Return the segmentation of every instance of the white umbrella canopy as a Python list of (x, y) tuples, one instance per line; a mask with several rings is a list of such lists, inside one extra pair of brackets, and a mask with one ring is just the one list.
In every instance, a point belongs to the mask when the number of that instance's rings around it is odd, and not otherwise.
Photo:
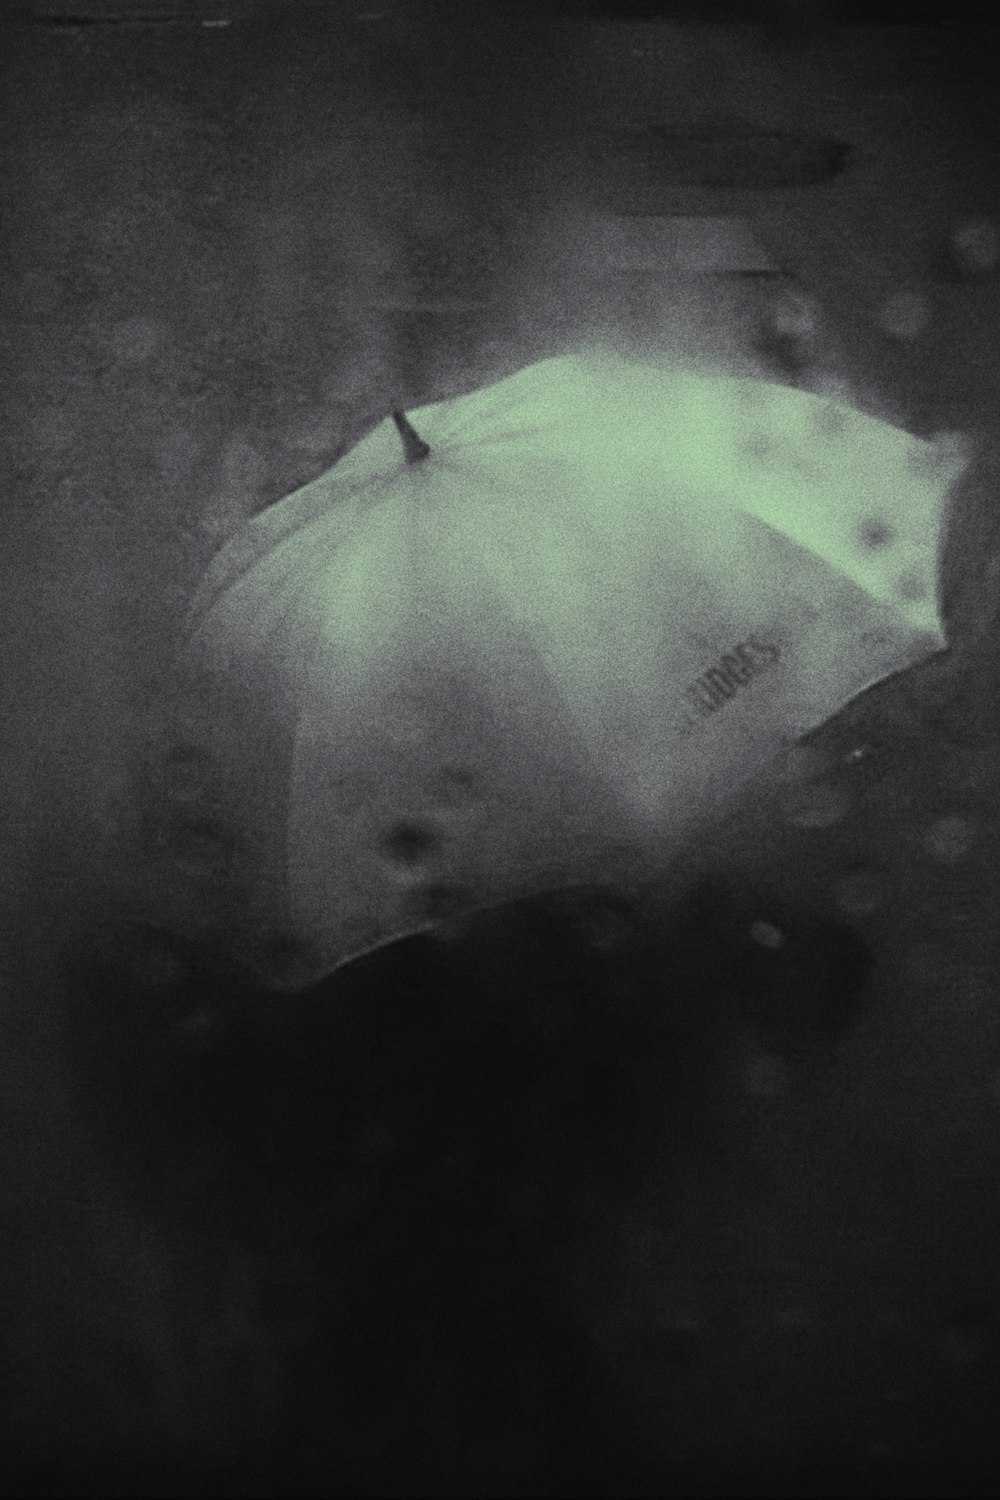
[(603, 349), (545, 360), (478, 392), (387, 418), (329, 472), (246, 524), (214, 559), (191, 609), (180, 667), (202, 691), (201, 743), (240, 778), (259, 739), (269, 748), (244, 783), (242, 816), (258, 829), (274, 921), (303, 939), (308, 957), (296, 983), (445, 916), (538, 889), (654, 868), (772, 767), (781, 750), (878, 680), (945, 648), (936, 581), (947, 497), (968, 460), (837, 402), (770, 383), (641, 364)]

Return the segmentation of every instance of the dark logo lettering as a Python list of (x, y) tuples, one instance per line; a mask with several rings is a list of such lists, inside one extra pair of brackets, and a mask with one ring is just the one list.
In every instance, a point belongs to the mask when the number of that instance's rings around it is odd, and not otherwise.
[(736, 645), (683, 690), (689, 710), (694, 710), (694, 718), (689, 711), (685, 721), (684, 733), (689, 733), (699, 721), (712, 715), (763, 672), (775, 664), (780, 659), (780, 647), (751, 636)]

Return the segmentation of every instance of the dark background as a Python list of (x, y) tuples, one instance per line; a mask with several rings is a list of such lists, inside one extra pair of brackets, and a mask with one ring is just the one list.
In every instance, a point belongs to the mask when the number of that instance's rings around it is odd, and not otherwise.
[[(950, 248), (957, 225), (996, 214), (996, 30), (959, 6), (905, 27), (844, 6), (671, 7), (384, 5), (184, 5), (44, 5), (4, 13), (0, 150), (3, 529), (3, 917), (0, 1408), (10, 1493), (567, 1493), (970, 1495), (996, 1492), (998, 1364), (997, 605), (997, 279)], [(386, 410), (473, 386), (610, 325), (807, 383), (824, 369), (869, 408), (923, 433), (964, 432), (976, 452), (950, 527), (942, 577), (952, 653), (875, 691), (822, 732), (800, 771), (815, 807), (748, 806), (680, 858), (677, 878), (641, 911), (525, 907), (476, 925), (453, 947), (411, 943), (280, 1007), (239, 965), (183, 935), (193, 882), (168, 868), (150, 897), (135, 804), (184, 606), (212, 552), (240, 520), (323, 471)], [(597, 217), (742, 214), (777, 268), (760, 282), (583, 265), (573, 250)], [(656, 131), (715, 133), (714, 185), (700, 184)], [(792, 288), (815, 301), (816, 329), (767, 336), (767, 302)], [(881, 309), (900, 290), (925, 298), (929, 321), (915, 338), (887, 333)], [(771, 959), (745, 937), (763, 914), (793, 936)], [(707, 870), (715, 879), (700, 908), (675, 903)]]

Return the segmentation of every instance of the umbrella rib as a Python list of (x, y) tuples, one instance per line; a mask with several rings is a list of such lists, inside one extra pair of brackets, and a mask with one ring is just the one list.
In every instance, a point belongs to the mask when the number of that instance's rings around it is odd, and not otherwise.
[[(265, 559), (289, 542), (294, 540), (302, 529), (315, 523), (317, 516), (310, 514), (299, 519), (282, 535), (276, 538), (262, 537), (250, 556), (239, 560), (238, 572), (225, 574), (218, 580), (208, 598), (203, 598), (208, 577), (201, 584), (202, 599), (189, 612), (184, 631), (185, 639), (189, 639), (198, 631), (221, 597), (234, 587)], [(430, 455), (432, 449), (417, 433), (401, 408), (394, 405), (391, 409), (393, 420), (402, 439), (407, 464), (415, 463)], [(372, 480), (362, 481), (344, 480), (334, 469), (329, 476), (322, 476), (315, 484), (321, 483), (324, 478), (330, 478), (343, 486), (342, 501), (361, 496), (372, 484)], [(467, 450), (478, 451), (482, 440), (474, 433), (464, 442), (455, 440), (448, 445), (453, 456)], [(504, 444), (525, 436), (538, 437), (537, 429), (523, 428), (502, 433), (499, 440)], [(238, 533), (214, 557), (212, 567), (219, 568), (226, 553), (233, 554)], [(248, 524), (252, 526), (260, 517), (254, 517)]]

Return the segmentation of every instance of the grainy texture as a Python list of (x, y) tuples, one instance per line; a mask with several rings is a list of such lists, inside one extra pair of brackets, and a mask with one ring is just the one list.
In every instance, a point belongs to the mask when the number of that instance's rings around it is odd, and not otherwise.
[[(996, 218), (996, 32), (831, 31), (731, 25), (570, 24), (553, 9), (450, 6), (297, 7), (227, 6), (230, 28), (203, 28), (207, 5), (176, 6), (163, 25), (2, 26), (0, 352), (2, 371), (3, 920), (0, 1413), (12, 1494), (556, 1494), (983, 1495), (996, 1493), (1000, 1306), (997, 609), (997, 277), (949, 241), (962, 222)], [(116, 841), (137, 831), (135, 764), (156, 717), (182, 613), (207, 559), (241, 519), (317, 474), (384, 412), (475, 384), (607, 327), (740, 368), (845, 384), (857, 401), (927, 433), (961, 428), (978, 444), (943, 559), (953, 656), (865, 696), (799, 754), (786, 798), (745, 810), (684, 857), (647, 906), (527, 907), (383, 955), (288, 1007), (203, 947), (177, 942), (164, 892), (135, 896)], [(744, 215), (788, 284), (814, 297), (818, 324), (752, 333), (769, 288), (650, 274), (640, 287), (586, 256), (587, 229), (612, 188), (616, 211)], [(614, 130), (627, 120), (824, 137), (852, 148), (839, 177), (767, 193), (693, 186), (688, 161), (624, 151)]]

